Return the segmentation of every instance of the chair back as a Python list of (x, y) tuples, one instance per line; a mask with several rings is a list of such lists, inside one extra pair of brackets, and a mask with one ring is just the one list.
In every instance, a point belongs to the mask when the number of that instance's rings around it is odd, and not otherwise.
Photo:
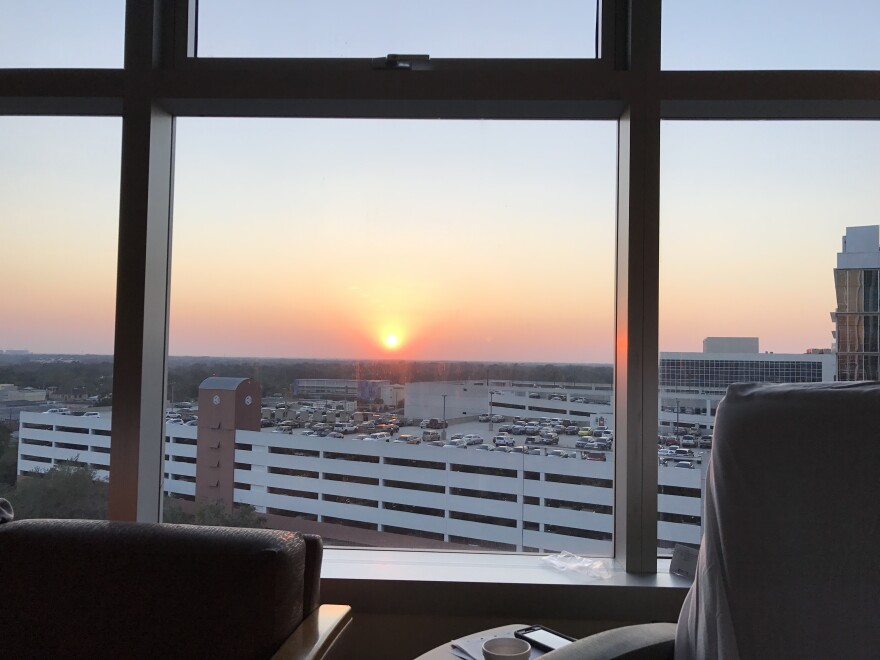
[(155, 658), (269, 658), (317, 605), (321, 555), (320, 539), (283, 531), (75, 520), (26, 520), (0, 525), (0, 564), (2, 585), (0, 603), (0, 655), (7, 657)]
[(705, 493), (704, 533), (695, 580), (682, 609), (677, 630), (675, 658), (877, 658), (880, 654), (880, 455), (880, 382), (795, 385), (732, 385), (718, 408)]

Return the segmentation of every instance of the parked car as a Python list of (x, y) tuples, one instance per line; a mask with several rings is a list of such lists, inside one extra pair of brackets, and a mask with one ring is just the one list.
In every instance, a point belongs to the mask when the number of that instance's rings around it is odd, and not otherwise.
[(489, 422), (490, 420), (490, 415), (486, 413), (478, 415), (478, 418), (477, 418), (479, 422)]
[(494, 423), (500, 423), (505, 421), (505, 416), (496, 414), (491, 417), (491, 421)]
[(605, 453), (601, 452), (597, 452), (587, 451), (584, 456), (585, 460), (594, 461), (607, 461), (607, 457)]
[(712, 436), (704, 436), (698, 439), (698, 448), (707, 448), (711, 449), (712, 445)]
[(551, 430), (542, 430), (540, 436), (546, 440), (546, 444), (558, 444), (558, 434)]
[(343, 438), (345, 437), (343, 433), (339, 431), (332, 431), (328, 433), (327, 437), (338, 438)]
[(515, 443), (514, 437), (504, 434), (493, 436), (493, 444), (497, 447), (508, 446), (512, 447)]
[(695, 469), (694, 463), (690, 461), (679, 461), (673, 466), (676, 468)]
[(578, 431), (578, 435), (582, 437), (584, 437), (591, 436), (593, 432), (592, 428), (588, 426), (583, 426), (585, 427), (581, 427)]
[(481, 435), (475, 434), (468, 434), (463, 437), (463, 441), (468, 445), (474, 445), (483, 444), (483, 439)]
[(680, 447), (693, 448), (697, 447), (696, 438), (692, 435), (683, 435), (681, 438)]
[(512, 427), (511, 432), (512, 434), (517, 435), (521, 435), (525, 433), (525, 426), (523, 425), (517, 424)]

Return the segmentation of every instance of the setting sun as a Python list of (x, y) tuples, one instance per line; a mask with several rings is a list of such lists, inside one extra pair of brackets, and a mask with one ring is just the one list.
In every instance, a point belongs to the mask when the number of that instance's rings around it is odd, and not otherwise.
[(393, 349), (397, 347), (399, 342), (397, 335), (387, 335), (385, 339), (385, 343), (387, 348)]

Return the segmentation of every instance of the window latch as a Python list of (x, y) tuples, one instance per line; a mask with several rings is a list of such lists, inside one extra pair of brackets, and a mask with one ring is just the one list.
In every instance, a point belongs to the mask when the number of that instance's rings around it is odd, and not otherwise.
[(430, 62), (430, 55), (426, 54), (389, 54), (384, 57), (372, 59), (372, 69), (397, 70), (430, 70), (433, 68)]

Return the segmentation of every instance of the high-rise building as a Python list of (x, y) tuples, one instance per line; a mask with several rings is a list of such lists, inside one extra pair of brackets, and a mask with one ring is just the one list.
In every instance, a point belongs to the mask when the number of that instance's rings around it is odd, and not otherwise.
[(836, 325), (834, 334), (838, 355), (838, 380), (877, 380), (880, 376), (880, 225), (848, 227), (842, 241), (842, 251), (837, 254), (837, 266), (834, 271), (837, 307), (831, 316)]

